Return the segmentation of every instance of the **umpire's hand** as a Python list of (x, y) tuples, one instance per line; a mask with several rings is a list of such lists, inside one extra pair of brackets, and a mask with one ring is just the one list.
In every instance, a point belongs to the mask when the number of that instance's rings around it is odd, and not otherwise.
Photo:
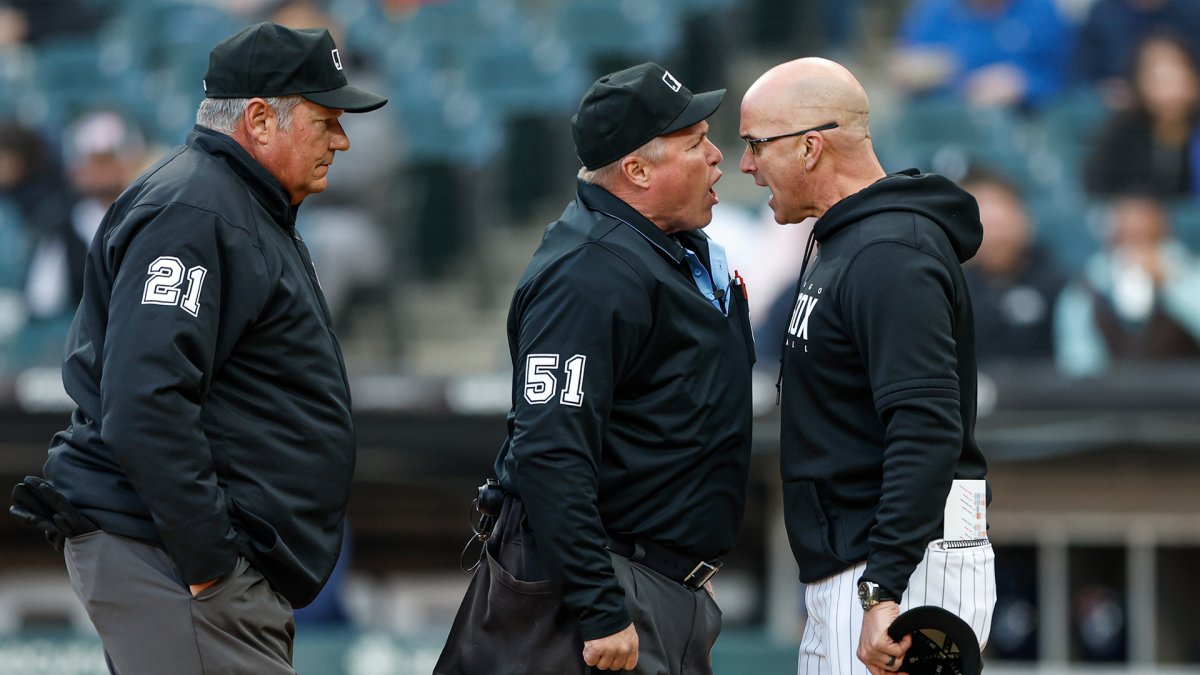
[(583, 657), (586, 664), (602, 670), (632, 670), (637, 665), (639, 643), (636, 629), (632, 623), (628, 627), (617, 633), (604, 637), (584, 642)]

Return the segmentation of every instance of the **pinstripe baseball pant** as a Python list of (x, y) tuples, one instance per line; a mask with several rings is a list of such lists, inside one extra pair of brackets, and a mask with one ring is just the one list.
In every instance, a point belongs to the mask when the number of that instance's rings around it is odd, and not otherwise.
[[(987, 643), (996, 597), (994, 553), (991, 543), (965, 548), (946, 549), (940, 540), (934, 540), (927, 548), (923, 559), (912, 574), (900, 604), (901, 612), (915, 606), (936, 605), (947, 609), (971, 625), (982, 647)], [(869, 675), (866, 667), (856, 656), (863, 620), (863, 611), (857, 596), (857, 582), (867, 565), (863, 561), (840, 573), (808, 585), (804, 593), (808, 615), (799, 652), (797, 675)]]

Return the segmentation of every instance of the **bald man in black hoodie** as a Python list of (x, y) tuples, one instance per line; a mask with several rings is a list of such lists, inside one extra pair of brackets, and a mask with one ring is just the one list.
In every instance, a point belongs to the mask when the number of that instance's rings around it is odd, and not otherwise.
[(975, 254), (983, 236), (975, 199), (944, 177), (910, 171), (886, 175), (874, 153), (869, 132), (867, 93), (849, 71), (830, 60), (806, 58), (776, 66), (756, 81), (743, 98), (740, 132), (747, 144), (739, 168), (772, 192), (769, 205), (780, 225), (817, 218), (800, 271), (793, 309), (784, 335), (779, 384), (782, 409), (781, 454), (785, 517), (790, 542), (805, 584), (809, 616), (800, 652), (799, 673), (883, 673), (901, 670), (911, 638), (893, 641), (885, 630), (908, 606), (941, 605), (970, 623), (982, 646), (986, 642), (995, 595), (994, 554), (986, 538), (948, 541), (943, 536), (943, 512), (954, 481), (985, 479), (987, 465), (973, 435), (976, 410), (976, 364), (973, 314), (961, 264)]

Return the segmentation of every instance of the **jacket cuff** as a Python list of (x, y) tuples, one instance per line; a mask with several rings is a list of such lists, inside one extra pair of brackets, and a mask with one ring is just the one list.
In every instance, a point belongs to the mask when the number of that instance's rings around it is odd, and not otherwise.
[(861, 578), (878, 584), (884, 592), (893, 597), (899, 603), (908, 586), (908, 582), (918, 563), (915, 563), (906, 557), (895, 552), (884, 550), (875, 550), (870, 553), (867, 566)]
[(178, 570), (182, 581), (187, 584), (198, 584), (222, 577), (233, 569), (237, 562), (238, 552), (235, 533), (226, 514), (220, 513), (160, 533), (166, 552)]
[(632, 622), (626, 610), (622, 608), (619, 612), (609, 615), (602, 616), (590, 622), (580, 622), (581, 636), (584, 641), (592, 640), (612, 635), (628, 627)]

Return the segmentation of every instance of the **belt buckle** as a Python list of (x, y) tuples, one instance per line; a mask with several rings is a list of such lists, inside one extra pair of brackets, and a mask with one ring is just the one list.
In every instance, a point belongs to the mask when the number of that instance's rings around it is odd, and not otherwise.
[(682, 584), (694, 590), (696, 590), (704, 586), (719, 570), (722, 565), (721, 561), (715, 564), (701, 560), (682, 580)]

